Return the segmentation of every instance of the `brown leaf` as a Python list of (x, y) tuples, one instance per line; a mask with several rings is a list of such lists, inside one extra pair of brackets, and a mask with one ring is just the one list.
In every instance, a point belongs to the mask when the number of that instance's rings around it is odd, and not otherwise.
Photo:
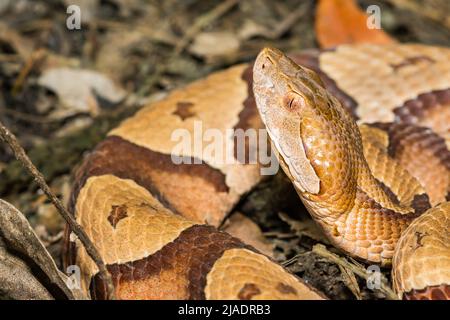
[(31, 41), (21, 35), (16, 31), (12, 28), (7, 25), (7, 24), (0, 22), (0, 41), (9, 44), (20, 57), (25, 60), (30, 56), (33, 51)]
[(357, 6), (354, 0), (320, 0), (316, 10), (316, 14), (315, 27), (317, 39), (321, 48), (330, 48), (347, 43), (363, 43), (386, 44), (396, 42), (390, 36), (380, 29), (369, 29), (367, 25), (367, 20), (368, 16)]
[(273, 257), (273, 247), (267, 240), (263, 235), (259, 226), (250, 219), (241, 213), (237, 212), (232, 214), (230, 218), (225, 221), (224, 226), (222, 230), (228, 233), (259, 250), (262, 253), (268, 256)]
[(53, 112), (49, 117), (55, 119), (65, 118), (80, 113), (89, 113), (94, 116), (99, 113), (99, 106), (96, 100), (98, 96), (112, 104), (116, 104), (122, 101), (127, 93), (121, 88), (115, 85), (109, 78), (102, 74), (93, 70), (62, 67), (63, 68), (55, 68), (46, 70), (38, 79), (38, 84), (55, 92), (61, 100), (61, 107)]
[(206, 59), (209, 61), (214, 61), (214, 59), (218, 59), (225, 56), (235, 54), (240, 46), (240, 39), (233, 33), (224, 31), (222, 32), (203, 32), (196, 35), (192, 43), (189, 47), (189, 52), (195, 55)]
[(80, 290), (72, 291), (67, 287), (66, 282), (67, 277), (58, 270), (55, 263), (48, 252), (39, 240), (23, 214), (7, 202), (0, 199), (0, 299), (78, 299), (82, 298)]
[(360, 289), (355, 275), (350, 269), (340, 265), (338, 265), (341, 272), (341, 276), (344, 283), (355, 296), (358, 300), (362, 300), (362, 297)]
[(280, 211), (279, 215), (280, 219), (288, 224), (293, 231), (295, 231), (296, 235), (300, 236), (304, 235), (314, 240), (327, 244), (329, 244), (328, 240), (317, 224), (311, 219), (300, 220), (296, 220), (291, 218), (286, 214)]

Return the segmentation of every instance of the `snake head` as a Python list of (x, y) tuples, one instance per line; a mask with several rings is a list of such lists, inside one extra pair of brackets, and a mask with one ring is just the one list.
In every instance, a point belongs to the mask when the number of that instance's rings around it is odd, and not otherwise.
[(306, 155), (304, 145), (299, 137), (301, 115), (306, 108), (313, 103), (314, 98), (313, 93), (307, 85), (299, 82), (294, 87), (293, 82), (298, 74), (305, 71), (277, 49), (271, 48), (264, 48), (255, 61), (253, 72), (253, 88), (258, 109), (274, 146), (283, 169), (300, 191), (316, 194), (320, 191), (320, 180)]
[[(348, 177), (340, 176), (352, 171), (350, 158), (358, 154), (361, 143), (358, 139), (359, 133), (356, 124), (349, 114), (336, 99), (327, 92), (318, 76), (313, 71), (298, 65), (277, 49), (271, 48), (264, 48), (258, 56), (255, 62), (253, 72), (253, 88), (258, 109), (276, 151), (282, 167), (300, 193), (317, 194), (327, 192), (334, 192), (339, 187), (336, 183), (340, 181), (348, 181)], [(340, 163), (338, 169), (334, 168), (333, 164)]]
[(284, 116), (291, 117), (293, 113), (300, 115), (304, 108), (313, 105), (315, 99), (314, 94), (318, 91), (319, 87), (323, 89), (323, 84), (319, 77), (311, 70), (299, 66), (279, 50), (274, 48), (264, 48), (258, 56), (255, 62), (253, 71), (254, 89), (259, 99), (265, 99), (264, 103), (258, 104), (259, 111), (263, 114), (270, 108), (279, 107), (278, 112)]

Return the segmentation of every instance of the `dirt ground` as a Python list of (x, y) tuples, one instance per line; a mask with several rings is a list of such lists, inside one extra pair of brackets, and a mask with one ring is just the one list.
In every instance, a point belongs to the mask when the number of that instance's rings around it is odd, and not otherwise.
[[(272, 1), (268, 0), (223, 1), (187, 0), (144, 1), (140, 0), (44, 1), (0, 1), (0, 119), (15, 133), (35, 164), (45, 176), (51, 187), (65, 202), (69, 197), (73, 171), (86, 153), (102, 140), (109, 130), (144, 104), (159, 99), (171, 90), (236, 63), (251, 61), (262, 47), (271, 45), (288, 52), (317, 47), (314, 25), (315, 1), (303, 0)], [(275, 258), (301, 277), (334, 299), (385, 299), (387, 293), (367, 289), (366, 280), (357, 272), (365, 272), (366, 266), (350, 260), (330, 246), (312, 222), (286, 177), (280, 174), (262, 183), (243, 199), (236, 209), (257, 224), (272, 247)], [(65, 224), (54, 208), (27, 175), (5, 145), (0, 144), (0, 197), (12, 203), (24, 213), (57, 262), (60, 262), (62, 231)], [(450, 46), (450, 23), (447, 16), (450, 12), (450, 2), (446, 0), (412, 1), (400, 0), (358, 1), (362, 8), (375, 3), (381, 7), (383, 29), (398, 41)], [(77, 3), (82, 11), (81, 30), (68, 30), (66, 24), (68, 4)], [(62, 83), (55, 83), (50, 71), (56, 69), (63, 72), (72, 66), (84, 71), (75, 74), (62, 73)], [(63, 88), (65, 84), (77, 83), (78, 102)], [(317, 244), (326, 244), (325, 252)], [(389, 280), (389, 269), (383, 272)], [(97, 88), (94, 82), (104, 84)], [(335, 260), (326, 255), (335, 254)]]

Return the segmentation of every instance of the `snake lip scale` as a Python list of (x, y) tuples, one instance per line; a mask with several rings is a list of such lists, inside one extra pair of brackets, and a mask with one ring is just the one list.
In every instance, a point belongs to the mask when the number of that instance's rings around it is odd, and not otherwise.
[[(308, 211), (332, 243), (347, 254), (363, 261), (392, 267), (393, 285), (400, 299), (450, 299), (450, 206), (448, 201), (450, 187), (450, 49), (414, 44), (392, 44), (387, 45), (343, 45), (328, 51), (306, 51), (287, 56), (275, 48), (264, 48), (252, 65), (238, 65), (212, 74), (174, 91), (164, 99), (145, 107), (114, 129), (86, 158), (77, 171), (69, 208), (97, 247), (111, 273), (117, 297), (121, 299), (325, 299), (323, 294), (257, 250), (217, 228), (242, 197), (261, 181), (260, 165), (235, 162), (231, 164), (223, 163), (192, 148), (175, 154), (193, 161), (176, 165), (170, 160), (175, 145), (170, 136), (175, 129), (183, 129), (193, 136), (196, 122), (201, 121), (203, 128), (218, 130), (224, 134), (229, 129), (267, 129), (273, 150)], [(106, 299), (106, 287), (95, 266), (77, 239), (72, 239), (67, 228), (65, 246), (65, 265), (75, 264), (80, 267), (82, 291), (96, 299)], [(236, 151), (232, 141), (229, 146), (231, 154)]]

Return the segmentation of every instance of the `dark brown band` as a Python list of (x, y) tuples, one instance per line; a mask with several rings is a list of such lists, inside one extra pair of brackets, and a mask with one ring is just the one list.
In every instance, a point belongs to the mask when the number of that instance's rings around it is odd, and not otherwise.
[[(139, 185), (145, 188), (165, 206), (177, 214), (178, 211), (166, 197), (161, 185), (156, 180), (170, 173), (177, 183), (172, 185), (173, 188), (178, 188), (181, 193), (186, 192), (187, 188), (184, 187), (184, 182), (189, 184), (187, 180), (200, 177), (207, 183), (212, 185), (217, 192), (223, 192), (227, 193), (229, 190), (225, 182), (225, 177), (223, 173), (203, 162), (195, 165), (187, 164), (174, 164), (170, 155), (163, 154), (134, 144), (117, 136), (110, 136), (100, 143), (84, 162), (80, 169), (77, 172), (70, 207), (71, 211), (74, 212), (75, 205), (78, 194), (86, 182), (89, 177), (110, 174), (123, 179), (131, 179)], [(196, 159), (190, 158), (192, 164)]]
[(400, 122), (412, 124), (418, 123), (421, 119), (425, 117), (427, 113), (431, 111), (431, 110), (440, 106), (450, 106), (450, 88), (442, 90), (436, 90), (428, 93), (424, 93), (419, 95), (415, 98), (407, 101), (402, 105), (394, 109), (395, 118), (395, 122)]
[[(187, 291), (190, 295), (184, 298), (199, 300), (205, 299), (205, 295), (204, 291), (206, 284), (206, 277), (216, 261), (221, 257), (226, 250), (236, 248), (244, 248), (255, 251), (252, 247), (246, 245), (238, 239), (233, 237), (210, 226), (202, 225), (195, 225), (185, 230), (172, 242), (165, 245), (162, 249), (147, 257), (136, 261), (122, 264), (116, 264), (108, 265), (107, 267), (112, 276), (115, 288), (120, 288), (121, 284), (128, 282), (139, 281), (159, 274), (165, 271), (173, 273), (173, 279), (180, 279), (186, 278), (188, 286)], [(97, 273), (92, 280), (90, 287), (92, 298), (97, 299), (106, 299), (105, 284)], [(164, 292), (164, 288), (159, 287), (157, 290)], [(142, 298), (136, 292), (136, 299)], [(168, 282), (167, 286), (172, 285)]]
[(446, 284), (443, 284), (438, 286), (429, 286), (424, 289), (420, 290), (416, 290), (414, 289), (407, 293), (404, 292), (403, 299), (408, 300), (450, 300), (450, 285)]

